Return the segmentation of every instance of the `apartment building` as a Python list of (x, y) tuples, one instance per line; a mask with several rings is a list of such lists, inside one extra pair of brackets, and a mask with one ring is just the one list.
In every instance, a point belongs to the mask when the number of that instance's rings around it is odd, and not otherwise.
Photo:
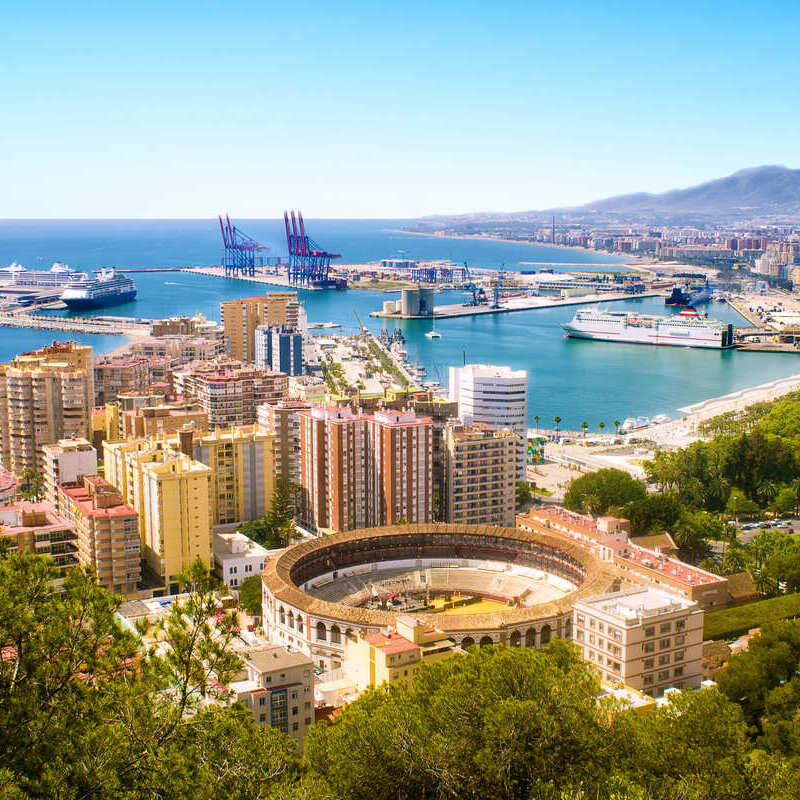
[(255, 362), (255, 330), (262, 325), (302, 329), (304, 316), (295, 291), (272, 292), (267, 295), (221, 302), (221, 315), (227, 352), (232, 358), (251, 363)]
[(445, 454), (444, 431), (448, 421), (458, 417), (458, 402), (435, 396), (431, 391), (414, 392), (409, 398), (407, 391), (389, 392), (389, 398), (383, 401), (384, 407), (399, 409), (406, 408), (415, 412), (419, 416), (432, 419), (433, 449), (432, 483), (434, 502), (434, 520), (445, 520)]
[(314, 528), (341, 531), (377, 525), (392, 524), (402, 519), (411, 522), (428, 522), (432, 520), (433, 499), (432, 484), (432, 423), (430, 418), (418, 418), (413, 412), (385, 410), (372, 415), (356, 414), (349, 408), (318, 407), (300, 412), (300, 480), (303, 492), (302, 515), (305, 522)]
[(660, 547), (649, 549), (633, 543), (629, 537), (630, 527), (628, 520), (609, 517), (593, 518), (553, 506), (532, 507), (526, 514), (517, 516), (516, 523), (519, 528), (533, 531), (556, 532), (591, 546), (602, 559), (614, 564), (627, 579), (634, 583), (648, 585), (697, 603), (706, 610), (724, 607), (729, 603), (728, 579), (671, 557)]
[(256, 328), (255, 333), (254, 358), (256, 366), (284, 373), (290, 376), (302, 376), (304, 371), (303, 352), (303, 335), (295, 329), (282, 326), (278, 327), (263, 325)]
[(97, 451), (87, 439), (79, 438), (75, 439), (63, 439), (43, 447), (43, 468), (44, 494), (46, 501), (54, 505), (60, 514), (65, 511), (59, 505), (59, 493), (58, 488), (60, 484), (77, 482), (82, 480), (84, 476), (97, 475)]
[(224, 337), (224, 330), (222, 325), (213, 321), (209, 321), (204, 315), (198, 313), (191, 317), (172, 317), (154, 321), (152, 328), (152, 336), (157, 338), (174, 336), (179, 337), (191, 337), (196, 336), (221, 341)]
[(71, 568), (79, 564), (77, 536), (74, 523), (57, 513), (53, 504), (46, 502), (37, 503), (26, 501), (20, 501), (0, 508), (0, 539), (8, 549), (9, 554), (20, 552), (51, 556), (60, 575), (55, 584), (60, 585), (66, 572)]
[(604, 680), (622, 683), (653, 696), (662, 695), (667, 688), (699, 688), (702, 678), (703, 610), (695, 603), (650, 587), (641, 587), (576, 601), (573, 607), (573, 640), (582, 649), (583, 658), (593, 666)]
[(355, 689), (359, 692), (385, 684), (396, 685), (410, 683), (422, 664), (433, 663), (463, 651), (448, 635), (430, 625), (423, 620), (404, 615), (397, 618), (393, 628), (371, 633), (362, 631), (345, 641), (342, 670), (353, 682)]
[(19, 477), (26, 468), (36, 469), (42, 466), (43, 446), (68, 437), (88, 437), (90, 433), (90, 412), (94, 399), (93, 353), (91, 347), (74, 343), (54, 343), (50, 346), (17, 356), (12, 362), (0, 366), (0, 461)]
[(150, 359), (139, 356), (127, 354), (116, 356), (101, 356), (94, 363), (94, 405), (99, 406), (113, 401), (121, 394), (149, 392), (151, 388), (152, 378), (152, 371)]
[(140, 460), (142, 496), (139, 511), (144, 517), (143, 557), (154, 573), (160, 577), (170, 595), (178, 589), (176, 577), (198, 559), (210, 567), (212, 546), (210, 496), (209, 487), (212, 471), (205, 465), (193, 460), (182, 453), (177, 454), (166, 451), (155, 451), (151, 460)]
[(199, 434), (189, 426), (180, 431), (177, 437), (171, 437), (167, 442), (173, 450), (182, 452), (210, 468), (210, 495), (212, 524), (219, 525), (237, 523), (262, 518), (269, 508), (275, 486), (275, 472), (273, 464), (273, 436), (258, 426), (244, 426), (227, 429), (217, 429), (210, 433)]
[(176, 576), (198, 558), (210, 567), (212, 546), (211, 533), (211, 469), (181, 452), (175, 452), (167, 441), (136, 440), (127, 442), (103, 443), (104, 462), (107, 479), (120, 490), (125, 500), (139, 513), (139, 530), (143, 558), (151, 571), (163, 581), (168, 593), (177, 592)]
[(208, 415), (210, 428), (220, 427), (227, 428), (239, 425), (250, 425), (255, 424), (258, 406), (266, 402), (274, 403), (285, 398), (288, 392), (288, 375), (254, 367), (227, 365), (218, 366), (210, 361), (207, 367), (195, 365), (174, 371), (173, 380), (176, 393), (195, 400)]
[(311, 403), (301, 400), (287, 400), (274, 403), (265, 403), (257, 408), (257, 423), (273, 436), (273, 466), (276, 482), (280, 481), (288, 485), (300, 483), (300, 421), (299, 412), (311, 409)]
[(135, 594), (141, 575), (141, 553), (137, 512), (124, 502), (119, 491), (102, 477), (93, 474), (74, 482), (59, 485), (59, 507), (64, 509), (64, 515), (74, 523), (77, 534), (78, 556), (80, 563), (94, 570), (99, 583), (113, 593), (125, 595)]
[(164, 403), (158, 405), (141, 407), (125, 411), (121, 415), (121, 439), (147, 438), (174, 434), (188, 425), (198, 432), (206, 432), (208, 428), (208, 413), (202, 409), (196, 401)]
[(236, 698), (248, 707), (257, 723), (270, 726), (287, 734), (301, 747), (308, 729), (314, 723), (314, 678), (313, 663), (309, 656), (297, 651), (290, 652), (279, 646), (271, 646), (244, 654), (245, 669), (239, 680), (233, 681), (230, 686)]
[(263, 571), (265, 563), (271, 552), (248, 537), (241, 533), (235, 531), (231, 532), (215, 532), (213, 552), (214, 562), (214, 574), (225, 584), (233, 588), (238, 588), (244, 580), (254, 575), (258, 575)]
[(449, 400), (458, 402), (458, 416), (464, 424), (483, 423), (492, 427), (505, 427), (516, 431), (521, 436), (518, 459), (518, 474), (524, 478), (526, 454), (526, 436), (528, 420), (528, 373), (524, 370), (513, 370), (509, 367), (484, 364), (469, 364), (462, 367), (449, 367)]
[(448, 523), (487, 524), (515, 527), (517, 461), (520, 437), (515, 431), (505, 428), (494, 429), (482, 424), (465, 425), (455, 422), (446, 426), (444, 436), (445, 445), (444, 518)]

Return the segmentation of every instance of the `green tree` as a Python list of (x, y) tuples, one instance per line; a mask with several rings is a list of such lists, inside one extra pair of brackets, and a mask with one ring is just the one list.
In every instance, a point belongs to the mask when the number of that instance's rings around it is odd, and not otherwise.
[(274, 731), (259, 731), (249, 711), (214, 705), (214, 701), (226, 702), (227, 693), (219, 687), (228, 683), (242, 663), (228, 648), (236, 626), (234, 618), (219, 619), (215, 585), (204, 566), (195, 563), (179, 580), (189, 592), (185, 601), (173, 603), (167, 616), (148, 631), (150, 645), (118, 624), (115, 614), (120, 601), (98, 586), (90, 573), (77, 567), (67, 573), (62, 590), (53, 582), (58, 576), (48, 558), (16, 553), (0, 561), (0, 640), (4, 647), (0, 667), (0, 727), (8, 738), (0, 752), (0, 773), (11, 777), (4, 785), (15, 787), (27, 797), (105, 798), (192, 797), (261, 798), (291, 776), (296, 764), (289, 738)]
[(777, 493), (770, 503), (770, 510), (780, 516), (783, 516), (791, 513), (797, 508), (797, 495), (796, 490), (790, 487), (782, 487)]
[(644, 483), (632, 478), (627, 472), (611, 468), (589, 473), (571, 481), (565, 494), (564, 503), (568, 509), (580, 512), (589, 512), (589, 505), (593, 514), (604, 514), (611, 508), (621, 507), (627, 504), (645, 497), (646, 491)]
[(559, 427), (562, 420), (560, 416), (555, 416), (554, 419), (556, 434), (557, 437), (559, 432)]
[(532, 493), (530, 485), (527, 480), (518, 480), (516, 486), (516, 505), (519, 510), (532, 500)]
[(605, 427), (605, 423), (603, 421), (599, 421), (601, 422), (598, 422), (598, 428), (600, 432), (601, 433), (602, 433)]
[(262, 610), (262, 583), (260, 575), (254, 575), (245, 579), (238, 588), (239, 600), (240, 605), (252, 616), (261, 616)]
[(275, 549), (286, 547), (292, 539), (297, 536), (297, 531), (294, 521), (296, 493), (291, 486), (282, 481), (278, 481), (274, 491), (269, 510), (261, 519), (244, 522), (237, 530), (268, 549)]
[(22, 479), (19, 491), (20, 496), (25, 500), (36, 502), (40, 501), (43, 497), (44, 493), (44, 483), (43, 476), (37, 471), (30, 467), (26, 467), (23, 472)]
[(621, 423), (619, 420), (614, 420), (613, 424), (615, 429), (615, 434), (618, 434)]
[(583, 433), (583, 437), (585, 438), (587, 429), (588, 429), (588, 422), (584, 420), (581, 424), (581, 428)]
[(536, 425), (536, 430), (538, 434), (539, 427), (540, 417), (537, 415), (535, 415), (534, 418)]

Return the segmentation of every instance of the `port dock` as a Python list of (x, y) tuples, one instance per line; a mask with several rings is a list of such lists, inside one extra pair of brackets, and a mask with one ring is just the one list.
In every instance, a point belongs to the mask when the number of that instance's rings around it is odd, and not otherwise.
[(526, 311), (630, 300), (664, 295), (662, 291), (654, 291), (634, 294), (624, 292), (584, 295), (568, 297), (542, 296), (534, 296), (503, 298), (497, 307), (490, 305), (469, 305), (457, 304), (434, 306), (432, 314), (422, 315), (406, 315), (376, 311), (369, 313), (372, 317), (392, 319), (439, 319)]
[(0, 327), (6, 327), (106, 335), (137, 336), (145, 336), (150, 334), (152, 327), (152, 320), (145, 320), (129, 319), (121, 317), (93, 317), (89, 318), (65, 317), (17, 312), (0, 312)]

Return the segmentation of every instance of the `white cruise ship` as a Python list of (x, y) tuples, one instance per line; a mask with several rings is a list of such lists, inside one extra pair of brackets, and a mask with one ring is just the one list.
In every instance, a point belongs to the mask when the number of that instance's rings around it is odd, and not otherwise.
[(607, 311), (594, 308), (578, 310), (571, 322), (561, 324), (569, 337), (607, 341), (665, 346), (723, 349), (734, 347), (733, 326), (701, 315), (692, 307), (688, 307), (675, 316), (654, 316), (622, 311)]
[(68, 286), (88, 278), (87, 273), (77, 271), (60, 262), (54, 262), (50, 270), (29, 270), (15, 262), (8, 267), (0, 268), (0, 284), (41, 288)]
[(102, 269), (96, 272), (97, 277), (91, 280), (87, 279), (76, 283), (65, 289), (60, 298), (70, 309), (77, 310), (93, 309), (117, 305), (135, 300), (137, 292), (134, 281), (122, 273), (112, 269)]

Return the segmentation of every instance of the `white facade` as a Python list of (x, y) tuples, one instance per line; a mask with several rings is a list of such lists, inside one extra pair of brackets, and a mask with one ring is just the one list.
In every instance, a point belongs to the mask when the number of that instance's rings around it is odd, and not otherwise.
[(96, 475), (98, 462), (96, 449), (84, 438), (59, 440), (56, 444), (51, 444), (43, 446), (44, 462), (43, 472), (45, 496), (48, 501), (58, 508), (59, 498), (57, 488), (59, 484), (76, 482), (87, 476)]
[(580, 648), (584, 659), (590, 663), (605, 681), (620, 682), (653, 696), (662, 695), (667, 688), (699, 688), (702, 678), (703, 610), (694, 602), (648, 587), (641, 587), (577, 601), (573, 608), (573, 639)]
[(230, 588), (238, 588), (244, 580), (263, 571), (266, 559), (271, 552), (248, 537), (238, 532), (214, 532), (214, 574)]
[(528, 374), (526, 370), (514, 370), (509, 367), (484, 364), (469, 364), (462, 367), (449, 367), (449, 400), (458, 402), (458, 415), (464, 424), (483, 423), (492, 427), (511, 428), (520, 435), (518, 474), (524, 477), (528, 412)]

